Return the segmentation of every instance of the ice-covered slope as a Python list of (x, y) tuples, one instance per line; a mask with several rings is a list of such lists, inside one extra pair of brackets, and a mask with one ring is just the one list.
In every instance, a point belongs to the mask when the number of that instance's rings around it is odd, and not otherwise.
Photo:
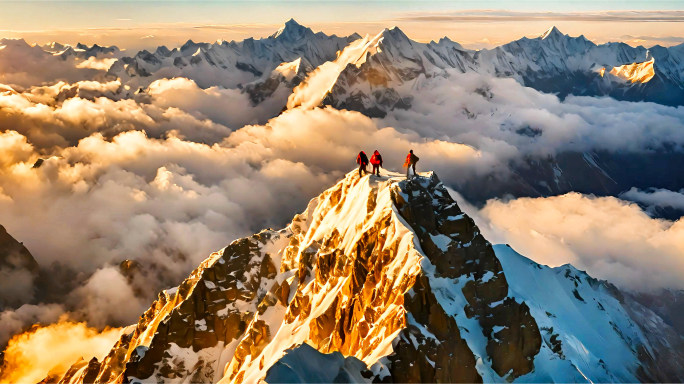
[[(462, 212), (435, 175), (430, 174), (407, 181), (397, 175), (360, 177), (354, 172), (310, 202), (305, 212), (296, 216), (288, 227), (278, 231), (268, 230), (234, 242), (205, 260), (179, 287), (162, 292), (136, 326), (131, 326), (103, 361), (79, 362), (61, 381), (66, 382), (206, 382), (241, 383), (326, 380), (392, 382), (427, 382), (539, 380), (572, 381), (637, 380), (647, 378), (681, 379), (676, 369), (665, 376), (655, 376), (651, 362), (663, 346), (652, 342), (666, 333), (641, 327), (607, 289), (602, 291), (572, 268), (570, 277), (493, 249), (470, 218)], [(530, 281), (553, 288), (536, 293)], [(590, 339), (595, 335), (605, 336), (602, 344)], [(597, 322), (581, 321), (584, 314)], [(549, 294), (559, 295), (556, 303)]]
[[(508, 294), (505, 280), (491, 247), (448, 195), (434, 175), (408, 182), (393, 178), (358, 177), (354, 172), (310, 203), (308, 209), (282, 231), (268, 231), (235, 242), (206, 260), (179, 288), (163, 292), (135, 328), (122, 338), (105, 360), (74, 371), (65, 381), (78, 382), (87, 376), (102, 381), (130, 380), (137, 381), (176, 380), (238, 382), (255, 382), (291, 348), (306, 343), (324, 353), (338, 351), (361, 361), (371, 368), (363, 374), (394, 381), (478, 381), (484, 378), (522, 375), (532, 370), (531, 360), (541, 344), (539, 333), (524, 304), (502, 299)], [(497, 326), (511, 329), (494, 337), (491, 330)]]
[[(673, 328), (663, 322), (659, 316), (622, 294), (611, 284), (593, 278), (570, 265), (553, 268), (540, 265), (517, 253), (507, 245), (495, 245), (494, 250), (504, 269), (510, 289), (510, 296), (527, 303), (541, 331), (545, 346), (535, 358), (536, 371), (518, 379), (522, 381), (548, 382), (573, 381), (615, 382), (656, 381), (682, 381), (682, 371), (680, 367), (678, 376), (669, 376), (684, 359), (684, 344)], [(657, 340), (668, 340), (674, 344), (661, 345)]]
[(608, 73), (619, 78), (632, 83), (645, 83), (651, 80), (655, 75), (653, 65), (655, 60), (652, 58), (651, 60), (640, 63), (627, 64), (611, 68)]

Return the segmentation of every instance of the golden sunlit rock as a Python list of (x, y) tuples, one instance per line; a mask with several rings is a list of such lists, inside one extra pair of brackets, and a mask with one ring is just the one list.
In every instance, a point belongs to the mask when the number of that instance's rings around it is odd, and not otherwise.
[(610, 70), (610, 74), (632, 83), (648, 83), (655, 75), (654, 66), (655, 60), (653, 57), (651, 60), (638, 63), (627, 64), (614, 67)]

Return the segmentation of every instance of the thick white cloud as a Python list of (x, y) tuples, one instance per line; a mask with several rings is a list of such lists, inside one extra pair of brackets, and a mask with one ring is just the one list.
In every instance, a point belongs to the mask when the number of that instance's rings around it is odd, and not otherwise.
[(493, 242), (510, 244), (517, 251), (539, 263), (554, 266), (569, 263), (595, 277), (608, 280), (623, 288), (639, 291), (652, 291), (663, 288), (684, 289), (684, 228), (684, 220), (672, 221), (651, 218), (635, 204), (612, 197), (596, 197), (573, 193), (545, 198), (521, 198), (508, 201), (491, 200), (480, 210), (468, 205), (462, 206), (475, 220), (486, 238)]
[(504, 163), (510, 160), (517, 160), (526, 155), (541, 156), (551, 155), (564, 151), (586, 151), (597, 150), (639, 152), (646, 152), (672, 145), (680, 150), (684, 147), (684, 107), (669, 107), (651, 103), (626, 102), (608, 98), (569, 96), (563, 100), (521, 85), (512, 78), (493, 78), (479, 74), (450, 72), (448, 77), (419, 78), (405, 96), (412, 96), (411, 109), (394, 109), (378, 124), (392, 126), (398, 130), (416, 132), (426, 138), (443, 140), (471, 145), (483, 152), (494, 156)]
[(248, 96), (237, 89), (227, 89), (215, 86), (204, 89), (200, 88), (194, 81), (184, 78), (175, 78), (158, 80), (149, 85), (148, 93), (152, 96), (152, 103), (163, 108), (173, 107), (183, 110), (201, 120), (207, 119), (233, 129), (239, 128), (245, 125), (263, 123), (275, 116), (283, 109), (284, 103), (291, 91), (285, 86), (281, 86), (276, 89), (275, 94), (255, 106), (251, 102)]
[(106, 68), (104, 68), (101, 60), (97, 66), (94, 59), (87, 64), (79, 63), (72, 57), (65, 59), (45, 51), (37, 46), (31, 46), (21, 39), (0, 39), (0, 83), (7, 84), (13, 87), (27, 88), (38, 85), (54, 83), (58, 81), (75, 82), (81, 80), (92, 79), (103, 80)]
[(15, 310), (7, 310), (0, 313), (0, 324), (3, 324), (0, 328), (0, 343), (3, 345), (15, 334), (22, 332), (29, 326), (33, 324), (42, 323), (47, 324), (56, 322), (64, 313), (64, 306), (57, 304), (49, 304), (37, 305), (25, 304)]
[(684, 210), (684, 189), (677, 191), (672, 191), (667, 189), (657, 188), (646, 190), (642, 190), (635, 188), (631, 188), (631, 189), (621, 194), (619, 198), (644, 204), (646, 206), (651, 210), (657, 207), (667, 207), (680, 210)]

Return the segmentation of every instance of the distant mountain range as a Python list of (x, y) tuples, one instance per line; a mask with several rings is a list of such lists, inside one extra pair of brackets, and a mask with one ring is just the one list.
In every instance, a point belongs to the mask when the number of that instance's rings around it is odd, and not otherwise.
[(595, 44), (582, 36), (572, 38), (553, 27), (537, 38), (523, 38), (490, 50), (468, 50), (445, 37), (438, 42), (422, 43), (411, 40), (398, 28), (383, 31), (375, 53), (363, 65), (347, 68), (332, 91), (328, 103), (336, 107), (363, 111), (368, 115), (381, 116), (393, 108), (407, 108), (410, 104), (410, 95), (400, 91), (405, 83), (415, 81), (420, 77), (447, 76), (447, 70), (484, 73), (500, 77), (513, 77), (522, 84), (544, 92), (555, 93), (562, 97), (569, 95), (608, 96), (622, 100), (654, 102), (667, 105), (684, 105), (684, 44), (669, 48), (655, 46), (648, 49), (640, 46), (635, 48), (623, 43)]
[[(553, 27), (536, 38), (522, 38), (492, 49), (471, 50), (445, 37), (436, 42), (422, 43), (411, 40), (397, 27), (380, 32), (370, 58), (362, 65), (344, 70), (327, 101), (331, 105), (362, 111), (370, 115), (381, 115), (394, 108), (406, 107), (409, 102), (404, 95), (391, 96), (402, 84), (413, 81), (422, 75), (426, 77), (446, 76), (449, 69), (465, 72), (471, 71), (515, 79), (526, 86), (563, 96), (571, 95), (610, 96), (617, 99), (635, 101), (650, 101), (667, 105), (684, 105), (684, 44), (670, 47), (634, 47), (620, 42), (597, 45), (583, 36), (569, 37)], [(72, 46), (55, 43), (32, 47), (21, 40), (1, 40), (0, 45), (13, 48), (0, 50), (0, 55), (17, 54), (17, 49), (32, 50), (37, 57), (40, 53), (65, 60), (107, 56), (117, 58), (106, 71), (113, 77), (119, 78), (126, 84), (143, 88), (155, 79), (182, 76), (195, 80), (201, 87), (219, 86), (249, 90), (252, 83), (263, 83), (282, 72), (277, 70), (283, 63), (294, 63), (295, 74), (304, 75), (325, 62), (336, 58), (336, 54), (361, 36), (357, 34), (341, 37), (314, 31), (290, 19), (279, 31), (264, 39), (249, 38), (239, 42), (196, 43), (190, 40), (178, 48), (159, 47), (152, 52), (143, 50), (131, 55), (114, 47), (88, 46), (81, 44)]]

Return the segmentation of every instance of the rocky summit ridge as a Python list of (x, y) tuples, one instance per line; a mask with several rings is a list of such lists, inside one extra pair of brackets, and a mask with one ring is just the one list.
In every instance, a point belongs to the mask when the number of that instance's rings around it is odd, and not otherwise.
[[(159, 382), (209, 382), (232, 383), (281, 382), (386, 382), (596, 381), (681, 380), (684, 375), (675, 363), (683, 358), (670, 351), (671, 364), (661, 361), (678, 337), (665, 325), (650, 330), (638, 324), (656, 314), (623, 297), (613, 285), (593, 279), (579, 270), (542, 267), (504, 246), (492, 247), (472, 220), (459, 207), (433, 172), (408, 180), (396, 174), (361, 177), (353, 172), (316, 198), (282, 230), (267, 230), (236, 241), (207, 258), (178, 287), (163, 291), (135, 325), (127, 327), (104, 360), (77, 361), (61, 379), (62, 383)], [(610, 347), (597, 343), (591, 325), (572, 320), (585, 313), (598, 325)], [(569, 302), (546, 312), (544, 308), (554, 306), (553, 294)], [(535, 295), (535, 280), (548, 285), (548, 290)]]

